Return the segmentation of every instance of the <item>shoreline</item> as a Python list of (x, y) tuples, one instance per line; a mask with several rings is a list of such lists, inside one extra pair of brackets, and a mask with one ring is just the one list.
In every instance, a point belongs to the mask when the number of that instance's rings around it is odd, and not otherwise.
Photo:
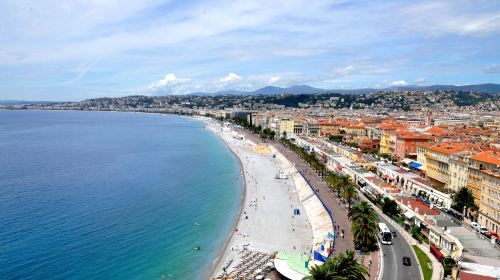
[[(245, 261), (245, 254), (256, 254), (269, 262), (274, 254), (281, 251), (308, 254), (315, 244), (317, 219), (316, 214), (308, 211), (311, 206), (310, 202), (305, 204), (301, 195), (304, 182), (297, 182), (298, 172), (292, 165), (273, 145), (256, 143), (249, 139), (236, 137), (237, 133), (233, 128), (224, 126), (221, 122), (208, 118), (196, 117), (196, 119), (204, 122), (207, 129), (216, 134), (219, 138), (238, 159), (244, 179), (244, 195), (238, 218), (231, 233), (225, 240), (224, 245), (217, 253), (217, 257), (214, 261), (208, 279), (215, 279), (223, 272), (223, 268), (231, 259), (231, 263), (225, 271), (233, 276), (238, 273), (252, 275), (257, 268), (261, 268)], [(276, 175), (283, 172), (287, 173), (287, 178), (277, 179)], [(300, 209), (300, 214), (295, 214), (295, 209)]]
[(237, 160), (240, 167), (240, 173), (242, 177), (243, 181), (242, 188), (243, 186), (243, 192), (240, 201), (240, 206), (239, 213), (236, 215), (231, 232), (224, 241), (224, 246), (218, 251), (216, 255), (216, 259), (212, 263), (210, 272), (205, 279), (211, 279), (216, 273), (218, 268), (221, 264), (226, 253), (230, 243), (234, 236), (235, 232), (234, 228), (237, 228), (240, 222), (242, 215), (247, 194), (247, 186), (244, 166), (242, 161), (240, 157), (236, 153), (217, 133), (209, 128), (210, 122), (217, 122), (212, 119), (207, 119), (199, 117), (191, 117), (189, 118), (201, 121), (205, 124), (205, 128), (215, 135), (226, 147), (230, 152)]

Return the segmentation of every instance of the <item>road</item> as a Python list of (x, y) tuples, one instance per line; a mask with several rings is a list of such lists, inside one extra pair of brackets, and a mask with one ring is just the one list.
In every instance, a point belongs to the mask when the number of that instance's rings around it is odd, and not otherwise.
[[(413, 250), (408, 243), (401, 235), (401, 233), (394, 228), (385, 218), (379, 215), (379, 220), (387, 225), (391, 231), (396, 231), (397, 237), (393, 238), (393, 242), (392, 245), (382, 245), (383, 271), (381, 280), (413, 280), (420, 279), (420, 271), (418, 266), (418, 262), (415, 258), (412, 251)], [(410, 256), (412, 265), (410, 266), (404, 266), (402, 263), (403, 256)]]

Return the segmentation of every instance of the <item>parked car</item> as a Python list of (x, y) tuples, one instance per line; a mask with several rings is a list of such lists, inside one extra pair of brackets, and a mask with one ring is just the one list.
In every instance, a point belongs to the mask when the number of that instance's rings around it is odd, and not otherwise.
[(480, 226), (478, 230), (479, 233), (486, 235), (488, 233), (488, 229), (486, 227), (482, 226)]
[(403, 265), (410, 266), (411, 266), (411, 261), (410, 257), (406, 256), (405, 255), (402, 259), (403, 261)]
[(471, 222), (470, 225), (473, 229), (477, 231), (478, 227), (479, 229), (479, 224), (475, 222)]
[(491, 238), (495, 238), (497, 240), (500, 238), (498, 234), (495, 232), (489, 232), (485, 234), (487, 237), (491, 239)]

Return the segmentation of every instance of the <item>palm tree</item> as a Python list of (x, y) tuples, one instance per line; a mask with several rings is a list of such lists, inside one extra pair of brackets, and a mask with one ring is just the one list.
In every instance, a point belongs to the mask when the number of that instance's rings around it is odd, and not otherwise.
[(366, 276), (370, 274), (367, 268), (357, 261), (355, 257), (354, 251), (349, 250), (344, 254), (340, 253), (334, 257), (328, 258), (326, 262), (321, 266), (316, 266), (310, 270), (310, 275), (303, 279), (314, 280), (364, 280)]
[(378, 222), (378, 217), (376, 213), (372, 207), (366, 201), (362, 201), (351, 209), (348, 214), (349, 220), (354, 223), (355, 223), (361, 219), (361, 218), (366, 216), (375, 221)]
[(377, 221), (369, 216), (365, 215), (359, 217), (352, 225), (351, 229), (352, 231), (354, 240), (359, 243), (359, 244), (364, 251), (372, 247), (376, 242), (377, 238), (378, 228)]
[(331, 190), (335, 190), (336, 192), (336, 187), (335, 189), (338, 179), (338, 174), (333, 172), (328, 172), (328, 173), (325, 178), (325, 181), (328, 186)]
[(349, 182), (348, 184), (343, 186), (342, 192), (342, 196), (348, 203), (348, 208), (350, 211), (351, 207), (351, 201), (358, 198), (357, 190), (354, 184), (352, 184), (349, 180)]
[[(329, 270), (329, 268), (326, 264), (320, 265), (316, 265), (310, 269), (310, 276), (305, 277), (303, 280), (309, 279), (314, 280), (328, 280), (332, 279), (332, 274)], [(327, 263), (329, 259), (328, 258)]]

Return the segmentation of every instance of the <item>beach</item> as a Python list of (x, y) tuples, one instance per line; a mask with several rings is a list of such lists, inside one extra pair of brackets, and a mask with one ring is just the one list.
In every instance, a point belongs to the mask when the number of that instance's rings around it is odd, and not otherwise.
[[(290, 162), (271, 145), (263, 144), (258, 145), (242, 137), (227, 127), (222, 127), (220, 123), (205, 119), (206, 127), (217, 135), (240, 160), (245, 184), (245, 190), (239, 219), (236, 221), (234, 231), (227, 241), (223, 251), (214, 262), (214, 270), (212, 275), (214, 278), (224, 270), (230, 273), (245, 264), (241, 264), (241, 251), (260, 252), (264, 257), (269, 257), (279, 251), (302, 253), (309, 255), (315, 243), (321, 241), (331, 227), (331, 220), (312, 190)], [(277, 180), (276, 176), (281, 173), (282, 178)]]

